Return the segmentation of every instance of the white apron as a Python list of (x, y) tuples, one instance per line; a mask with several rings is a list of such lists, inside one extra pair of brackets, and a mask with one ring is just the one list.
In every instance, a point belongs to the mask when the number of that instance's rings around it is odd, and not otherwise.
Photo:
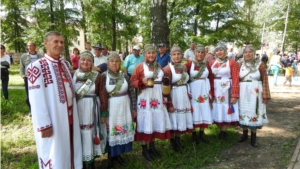
[[(190, 94), (191, 92), (192, 98), (191, 103), (194, 111), (193, 112), (193, 122), (195, 125), (204, 124), (213, 124), (212, 113), (209, 103), (210, 93), (209, 95), (210, 88), (211, 90), (210, 85), (208, 77), (209, 72), (207, 68), (206, 67), (200, 78), (199, 79), (194, 81), (189, 84)], [(195, 65), (192, 63), (190, 71), (190, 76), (192, 77), (196, 76), (199, 71), (198, 70), (194, 70)]]
[[(167, 130), (171, 130), (171, 124), (166, 107), (163, 103), (162, 89), (162, 85), (160, 84), (154, 84), (153, 88), (147, 88), (143, 90), (141, 94), (138, 95), (137, 116), (137, 131), (140, 133), (151, 134), (155, 132), (161, 133), (165, 133)], [(144, 74), (145, 78), (152, 78), (153, 76), (153, 72), (149, 71), (149, 69), (145, 62), (143, 64), (144, 70)], [(161, 82), (164, 75), (163, 71), (160, 68), (156, 79), (153, 81), (157, 82)]]
[[(99, 107), (98, 106), (99, 109), (100, 105), (99, 97), (95, 95), (95, 84), (93, 84), (88, 92), (84, 98), (80, 99), (77, 103), (78, 113), (80, 126), (82, 145), (83, 161), (90, 162), (88, 161), (93, 161), (94, 158), (97, 157), (101, 156), (105, 151), (107, 134), (106, 129), (106, 124), (102, 124), (100, 120), (97, 125), (96, 127), (95, 125), (95, 119), (101, 120), (98, 113), (94, 114), (94, 102), (93, 97), (95, 97)], [(79, 70), (76, 70), (76, 71), (74, 75), (73, 80), (75, 83), (74, 87), (76, 92), (80, 87), (84, 83), (79, 81), (77, 83), (76, 80), (77, 79), (76, 75)], [(98, 137), (100, 140), (100, 132), (103, 137), (98, 145), (94, 144), (94, 138), (96, 132)], [(99, 122), (100, 124), (102, 126), (99, 126)]]
[[(170, 121), (171, 119), (172, 130), (177, 130), (181, 132), (184, 132), (188, 130), (192, 130), (193, 128), (193, 119), (191, 111), (191, 106), (187, 91), (187, 89), (186, 85), (182, 86), (173, 86), (171, 92), (172, 102), (175, 110), (174, 113), (169, 113)], [(170, 67), (172, 74), (172, 84), (178, 82), (181, 78), (182, 74), (177, 74), (173, 65), (171, 64), (170, 63)], [(185, 78), (184, 83), (185, 85), (189, 79), (189, 75), (185, 72), (186, 76), (186, 80)]]
[(233, 104), (234, 112), (234, 114), (232, 111), (232, 114), (228, 114), (228, 109), (230, 105), (230, 101), (229, 94), (231, 98), (231, 86), (232, 88), (231, 82), (232, 84), (231, 76), (231, 72), (229, 64), (229, 60), (228, 60), (225, 65), (225, 66), (219, 69), (220, 68), (214, 68), (214, 66), (217, 62), (216, 60), (211, 67), (213, 73), (217, 72), (216, 77), (218, 77), (214, 79), (214, 91), (216, 100), (214, 101), (213, 106), (213, 120), (218, 123), (227, 122), (225, 123), (232, 122), (238, 122), (239, 120), (239, 115), (238, 102), (235, 103), (237, 104)]
[[(125, 96), (118, 96), (109, 98), (108, 103), (109, 119), (108, 117), (109, 129), (109, 134), (108, 138), (109, 146), (122, 145), (132, 142), (134, 139), (135, 130), (134, 129), (134, 124), (132, 120), (132, 118), (130, 106), (130, 99), (128, 95), (123, 95)], [(108, 93), (112, 91), (115, 88), (116, 84), (110, 84), (110, 78), (107, 72), (106, 79), (106, 89)], [(119, 92), (117, 93), (120, 94), (127, 93), (128, 89), (128, 84), (125, 78), (122, 86)]]
[[(246, 74), (250, 71), (245, 67), (247, 66), (242, 65), (240, 69), (239, 77), (245, 79), (242, 81), (247, 81), (245, 82), (240, 82), (240, 95), (239, 99), (240, 115), (240, 119), (239, 123), (246, 126), (261, 126), (265, 123), (269, 123), (268, 122), (266, 111), (266, 105), (262, 103), (263, 100), (262, 95), (262, 83), (260, 80), (260, 73), (258, 69), (259, 65), (258, 64), (257, 71), (249, 73), (248, 75)], [(256, 111), (257, 109), (257, 103), (258, 105), (258, 112)]]

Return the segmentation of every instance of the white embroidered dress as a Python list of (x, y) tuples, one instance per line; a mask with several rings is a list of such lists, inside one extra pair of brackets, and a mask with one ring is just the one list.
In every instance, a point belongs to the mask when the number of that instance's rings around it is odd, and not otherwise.
[[(83, 160), (82, 161), (88, 162), (93, 161), (95, 157), (98, 157), (105, 153), (106, 141), (107, 136), (106, 123), (102, 124), (100, 120), (99, 113), (95, 113), (95, 109), (94, 98), (92, 97), (95, 97), (98, 105), (97, 109), (99, 109), (100, 105), (99, 97), (95, 95), (95, 82), (91, 87), (86, 96), (79, 100), (78, 100), (77, 104), (79, 120), (81, 136), (82, 144), (82, 156)], [(76, 83), (77, 77), (78, 72), (79, 74), (79, 70), (76, 70), (75, 75), (74, 73), (73, 79), (75, 91), (77, 91), (81, 86), (84, 82), (79, 81), (77, 82)], [(100, 132), (103, 137), (100, 141), (100, 144), (95, 144), (94, 142), (95, 132), (98, 137), (100, 140)], [(97, 123), (95, 120), (98, 119)]]
[[(210, 88), (210, 83), (208, 78), (209, 72), (207, 68), (205, 68), (200, 78), (196, 80), (189, 83), (189, 87), (192, 98), (191, 103), (194, 111), (193, 112), (193, 121), (194, 125), (207, 124), (213, 124), (212, 113), (209, 103), (210, 94), (209, 94), (211, 87)], [(192, 61), (190, 72), (190, 76), (193, 77), (197, 75), (199, 71), (200, 70), (194, 70), (195, 65)]]
[[(175, 110), (173, 113), (169, 113), (170, 121), (171, 119), (172, 130), (176, 130), (180, 132), (186, 132), (187, 130), (190, 131), (193, 129), (193, 119), (191, 111), (191, 106), (187, 91), (187, 87), (188, 86), (185, 85), (181, 86), (173, 86), (171, 91), (172, 103)], [(178, 82), (181, 78), (182, 74), (177, 74), (173, 65), (169, 63), (172, 75), (172, 84)], [(184, 80), (183, 84), (186, 84), (189, 79), (189, 76), (185, 71), (186, 77)]]
[[(147, 88), (143, 90), (141, 94), (138, 95), (137, 106), (137, 131), (140, 133), (151, 134), (155, 132), (160, 133), (164, 133), (168, 130), (171, 130), (171, 124), (166, 107), (163, 103), (162, 89), (162, 85), (160, 84), (154, 84), (153, 88)], [(152, 78), (153, 76), (153, 72), (149, 71), (149, 67), (147, 66), (145, 62), (143, 64), (145, 78)], [(157, 82), (161, 82), (164, 75), (163, 71), (159, 68), (159, 71), (157, 77), (154, 81)]]
[[(31, 104), (32, 119), (38, 157), (39, 168), (55, 168), (53, 169), (71, 168), (72, 161), (74, 161), (74, 169), (82, 169), (82, 153), (79, 123), (78, 118), (76, 100), (74, 96), (74, 92), (71, 75), (68, 69), (68, 65), (67, 61), (61, 58), (56, 60), (47, 55), (44, 57), (30, 64), (27, 68), (29, 95), (29, 97)], [(71, 158), (70, 132), (69, 117), (72, 117), (73, 125), (73, 141), (74, 159)], [(49, 127), (53, 127), (53, 135), (48, 138), (42, 138), (40, 131)], [(68, 116), (71, 114), (72, 112), (72, 116)]]
[[(127, 94), (123, 96), (120, 96), (112, 97), (108, 99), (108, 104), (109, 116), (107, 120), (109, 124), (109, 134), (108, 138), (109, 146), (124, 145), (129, 143), (133, 141), (135, 132), (134, 128), (134, 124), (132, 120), (131, 110), (130, 105), (130, 99)], [(107, 71), (106, 78), (106, 89), (109, 94), (115, 88), (116, 84), (110, 84), (110, 78)], [(120, 94), (127, 93), (128, 89), (128, 84), (124, 76), (124, 81), (120, 90), (117, 94)]]
[[(240, 69), (239, 77), (244, 79), (243, 82), (240, 82), (240, 95), (239, 99), (240, 113), (240, 119), (239, 123), (242, 125), (256, 127), (260, 127), (264, 124), (269, 122), (268, 121), (266, 111), (266, 105), (261, 102), (263, 101), (262, 94), (262, 81), (260, 81), (260, 77), (259, 66), (261, 64), (258, 64), (255, 72), (248, 73), (250, 70), (246, 67), (243, 63)], [(256, 111), (257, 107), (258, 105), (258, 112)]]
[(227, 123), (234, 122), (238, 122), (239, 120), (239, 111), (238, 102), (235, 103), (237, 104), (233, 104), (234, 112), (231, 113), (233, 114), (228, 114), (228, 109), (230, 105), (231, 90), (230, 90), (232, 86), (231, 75), (231, 71), (229, 65), (229, 60), (227, 61), (225, 65), (220, 68), (214, 68), (214, 66), (217, 62), (217, 60), (212, 64), (211, 68), (213, 73), (216, 74), (214, 81), (214, 88), (215, 96), (216, 100), (213, 103), (213, 120), (218, 123), (226, 122)]

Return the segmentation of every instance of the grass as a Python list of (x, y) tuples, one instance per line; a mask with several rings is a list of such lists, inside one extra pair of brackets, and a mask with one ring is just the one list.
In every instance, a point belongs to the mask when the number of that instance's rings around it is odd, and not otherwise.
[[(27, 116), (29, 111), (25, 101), (25, 90), (21, 89), (16, 89), (12, 90), (9, 90), (9, 101), (5, 102), (2, 96), (1, 103), (2, 114), (1, 121), (1, 137), (2, 135), (1, 144), (1, 168), (6, 169), (19, 169), (30, 168), (34, 169), (38, 167), (36, 151), (31, 119)], [(156, 146), (163, 156), (161, 159), (157, 159), (153, 162), (148, 162), (142, 157), (141, 152), (142, 151), (141, 146), (138, 142), (134, 142), (132, 152), (122, 155), (127, 162), (127, 166), (122, 168), (153, 168), (157, 169), (170, 168), (204, 168), (209, 164), (221, 161), (220, 152), (224, 149), (236, 144), (236, 139), (238, 136), (238, 132), (233, 128), (228, 128), (228, 136), (227, 141), (223, 143), (218, 140), (217, 135), (219, 130), (214, 124), (205, 131), (206, 137), (210, 142), (210, 144), (201, 143), (197, 145), (192, 142), (191, 134), (186, 134), (181, 136), (182, 143), (186, 147), (178, 153), (176, 153), (169, 148), (169, 141), (156, 140)], [(105, 168), (107, 164), (107, 155), (104, 155), (96, 160), (96, 167)], [(116, 168), (122, 167), (116, 162), (115, 163)]]
[(19, 68), (20, 65), (18, 64), (12, 64), (10, 68), (9, 69), (9, 84), (7, 85), (12, 86), (22, 86), (24, 85), (24, 81), (22, 77), (21, 79)]

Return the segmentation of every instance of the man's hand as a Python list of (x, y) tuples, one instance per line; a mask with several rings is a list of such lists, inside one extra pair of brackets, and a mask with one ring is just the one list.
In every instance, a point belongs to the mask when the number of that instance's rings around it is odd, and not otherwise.
[(53, 134), (53, 128), (51, 127), (47, 129), (41, 131), (42, 138), (47, 138), (52, 136)]

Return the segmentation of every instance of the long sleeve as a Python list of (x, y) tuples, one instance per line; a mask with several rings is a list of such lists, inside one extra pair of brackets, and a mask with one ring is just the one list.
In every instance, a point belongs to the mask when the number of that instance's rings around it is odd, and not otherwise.
[[(46, 87), (47, 85), (43, 76), (40, 62), (36, 62), (34, 63), (29, 65), (27, 69), (29, 92), (28, 90), (29, 98), (31, 103), (31, 107), (32, 117), (37, 131), (41, 131), (49, 128), (52, 127), (52, 121), (50, 115), (51, 110), (50, 110), (48, 106), (47, 99), (49, 92), (47, 88)], [(48, 65), (46, 60), (41, 60), (41, 64), (43, 61), (44, 65)], [(50, 77), (54, 75), (53, 72), (48, 72)]]
[(130, 79), (132, 86), (137, 89), (145, 89), (146, 87), (147, 86), (143, 84), (144, 73), (143, 62), (139, 64), (134, 68), (132, 75)]
[(187, 72), (189, 75), (190, 77), (190, 68), (191, 70), (192, 61), (187, 61), (185, 64), (186, 69), (187, 67)]
[(26, 54), (23, 54), (20, 59), (20, 76), (23, 77), (21, 78), (26, 77), (25, 70), (26, 72), (25, 68), (26, 70), (25, 64), (26, 63), (24, 63), (27, 56)]
[(209, 72), (208, 77), (210, 83), (210, 87), (211, 91), (210, 89), (210, 94), (212, 97), (213, 99), (215, 97), (214, 92), (214, 76), (212, 72), (211, 68), (208, 64), (207, 67), (207, 68)]
[(269, 87), (268, 77), (266, 73), (266, 65), (262, 62), (259, 67), (261, 82), (262, 80), (262, 87), (263, 89), (262, 94), (262, 98), (265, 99), (271, 99)]
[(229, 63), (231, 76), (232, 80), (232, 98), (239, 98), (239, 66), (234, 60), (230, 59), (229, 58)]
[(132, 110), (136, 110), (137, 109), (137, 105), (136, 96), (134, 89), (131, 83), (130, 84), (130, 80), (128, 76), (129, 75), (125, 75), (125, 80), (127, 81), (128, 85), (128, 91), (131, 102), (131, 106)]
[(108, 101), (109, 95), (107, 91), (106, 90), (106, 74), (104, 73), (102, 73), (97, 86), (96, 87), (96, 92), (100, 94), (98, 94), (99, 96), (101, 105), (100, 106), (101, 117), (108, 117)]

